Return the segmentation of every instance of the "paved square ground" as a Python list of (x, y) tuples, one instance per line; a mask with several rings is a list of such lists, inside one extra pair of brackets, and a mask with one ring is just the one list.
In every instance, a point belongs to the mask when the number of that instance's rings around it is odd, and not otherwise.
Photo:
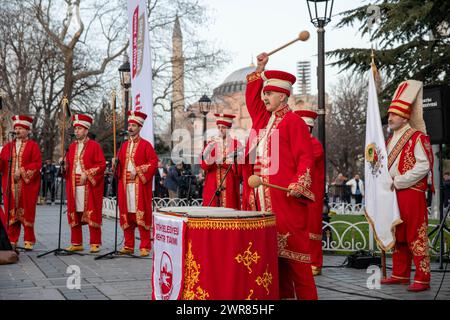
[[(52, 206), (38, 206), (35, 229), (38, 242), (33, 252), (21, 252), (20, 261), (16, 264), (0, 266), (0, 300), (20, 300), (24, 299), (41, 300), (149, 300), (151, 296), (151, 276), (152, 260), (148, 258), (124, 258), (120, 257), (112, 259), (94, 260), (94, 255), (85, 255), (57, 256), (50, 254), (38, 259), (39, 254), (57, 248), (59, 217), (59, 205)], [(325, 255), (323, 274), (315, 278), (320, 300), (368, 300), (391, 299), (399, 300), (422, 299), (430, 300), (434, 299), (443, 276), (443, 272), (432, 272), (432, 289), (421, 293), (408, 293), (405, 285), (391, 286), (383, 286), (379, 289), (369, 289), (367, 285), (368, 278), (372, 275), (363, 270), (339, 267), (345, 260), (346, 256), (330, 255)], [(114, 220), (104, 218), (102, 232), (103, 245), (100, 254), (110, 252), (114, 247)], [(81, 289), (67, 289), (67, 279), (73, 273), (67, 273), (67, 268), (72, 265), (79, 266), (81, 278)], [(69, 244), (70, 235), (66, 216), (63, 213), (62, 226), (61, 248), (66, 248)], [(445, 278), (437, 299), (450, 300), (450, 273)], [(89, 249), (88, 240), (88, 230), (86, 225), (83, 230), (85, 249)], [(123, 233), (119, 227), (118, 232), (118, 248), (122, 247)], [(438, 264), (432, 262), (432, 270), (438, 270)], [(392, 262), (388, 258), (388, 266)]]

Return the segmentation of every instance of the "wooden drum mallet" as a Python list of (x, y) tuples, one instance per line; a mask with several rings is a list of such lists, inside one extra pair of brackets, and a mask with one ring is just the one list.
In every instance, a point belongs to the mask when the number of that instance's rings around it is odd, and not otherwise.
[(291, 191), (287, 188), (276, 185), (263, 182), (260, 177), (256, 175), (249, 176), (248, 183), (252, 188), (256, 188), (262, 185), (273, 188), (283, 191), (289, 192)]
[(309, 32), (305, 30), (305, 31), (300, 32), (297, 38), (283, 45), (278, 48), (271, 51), (267, 54), (269, 56), (290, 45), (300, 40), (301, 41), (306, 41), (308, 40), (310, 36)]

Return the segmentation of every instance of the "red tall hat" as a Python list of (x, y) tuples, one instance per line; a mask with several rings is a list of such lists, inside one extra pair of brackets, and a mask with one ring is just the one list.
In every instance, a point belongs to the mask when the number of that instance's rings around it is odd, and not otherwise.
[(128, 111), (128, 123), (134, 123), (142, 127), (147, 116), (145, 113), (138, 111)]
[(292, 87), (296, 80), (295, 76), (287, 72), (276, 70), (267, 70), (263, 72), (262, 71), (261, 76), (264, 81), (263, 92), (270, 91), (282, 92), (290, 96), (292, 91)]
[(220, 125), (220, 124), (231, 128), (233, 121), (233, 119), (237, 116), (229, 114), (225, 114), (221, 113), (222, 114), (215, 113), (217, 114), (214, 114), (216, 118), (216, 125)]
[(314, 122), (318, 115), (315, 111), (303, 109), (304, 110), (295, 110), (294, 112), (302, 118), (309, 127), (314, 127)]
[(89, 115), (85, 114), (75, 114), (73, 115), (72, 115), (71, 119), (73, 122), (73, 126), (75, 127), (79, 126), (83, 127), (89, 130), (93, 122), (93, 117)]
[(33, 119), (32, 117), (25, 115), (14, 115), (12, 118), (13, 123), (13, 127), (22, 127), (28, 130), (30, 130), (32, 125)]

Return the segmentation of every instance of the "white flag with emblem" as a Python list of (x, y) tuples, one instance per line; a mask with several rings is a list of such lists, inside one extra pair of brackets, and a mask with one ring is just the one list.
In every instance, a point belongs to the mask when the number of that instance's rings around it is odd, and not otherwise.
[(182, 295), (184, 282), (184, 264), (185, 248), (184, 243), (185, 238), (186, 218), (167, 215), (155, 212), (154, 215), (153, 233), (154, 237), (153, 254), (152, 291), (152, 296), (154, 300), (180, 300)]
[(369, 72), (369, 79), (368, 100), (366, 122), (365, 159), (365, 210), (366, 218), (372, 226), (374, 231), (375, 237), (380, 248), (386, 251), (392, 248), (395, 244), (395, 226), (401, 222), (397, 199), (395, 191), (391, 191), (391, 187), (393, 180), (389, 173), (388, 167), (386, 146), (383, 134), (376, 90), (374, 75), (377, 67), (373, 67)]

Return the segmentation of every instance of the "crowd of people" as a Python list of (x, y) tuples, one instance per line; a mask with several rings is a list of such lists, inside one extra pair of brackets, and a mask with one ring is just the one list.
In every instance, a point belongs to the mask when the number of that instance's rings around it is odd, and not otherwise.
[(343, 173), (339, 173), (336, 178), (328, 187), (328, 191), (330, 199), (335, 203), (350, 203), (358, 205), (359, 204), (363, 204), (364, 194), (364, 181), (360, 178), (359, 174), (354, 175), (353, 179), (348, 179)]
[[(155, 174), (155, 183), (153, 196), (159, 198), (168, 198), (197, 199), (202, 198), (204, 179), (203, 171), (197, 169), (198, 173), (193, 172), (191, 165), (180, 162), (176, 164), (169, 160), (165, 165), (163, 161), (159, 160), (157, 170)], [(46, 159), (41, 169), (41, 180), (40, 199), (39, 204), (44, 204), (53, 205), (58, 200), (59, 192), (59, 187), (62, 180), (59, 171), (59, 166), (50, 159)], [(104, 175), (104, 197), (116, 197), (117, 193), (116, 186), (116, 180), (110, 163), (107, 164)]]

